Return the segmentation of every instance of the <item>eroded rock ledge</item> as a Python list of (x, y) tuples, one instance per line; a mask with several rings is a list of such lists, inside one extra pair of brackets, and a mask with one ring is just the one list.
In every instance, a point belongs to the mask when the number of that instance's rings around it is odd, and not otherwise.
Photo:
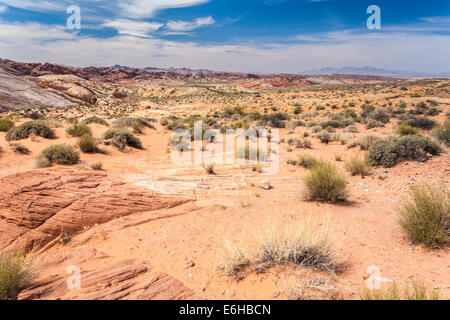
[(96, 224), (101, 224), (120, 217), (136, 213), (175, 207), (192, 200), (179, 195), (160, 194), (146, 188), (125, 183), (104, 173), (81, 172), (69, 171), (64, 170), (59, 172), (32, 171), (10, 175), (3, 178), (0, 183), (0, 246), (28, 252), (34, 248), (41, 248), (64, 233), (73, 234)]

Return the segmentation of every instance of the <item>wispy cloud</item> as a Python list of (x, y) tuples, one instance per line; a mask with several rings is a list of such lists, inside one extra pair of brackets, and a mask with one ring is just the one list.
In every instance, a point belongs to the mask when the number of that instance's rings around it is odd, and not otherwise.
[(124, 19), (115, 19), (117, 20), (110, 21), (103, 24), (103, 26), (113, 28), (117, 30), (119, 34), (135, 36), (140, 37), (146, 37), (150, 36), (150, 33), (154, 32), (160, 29), (165, 24), (154, 22), (148, 22), (136, 21)]
[(123, 14), (129, 16), (133, 18), (146, 18), (153, 17), (158, 11), (171, 8), (181, 8), (193, 6), (206, 3), (211, 0), (124, 0), (117, 3), (118, 7), (123, 10)]
[(171, 30), (169, 31), (182, 32), (191, 31), (200, 27), (214, 24), (216, 22), (215, 21), (212, 16), (207, 16), (209, 17), (198, 18), (192, 21), (182, 21), (178, 20), (176, 21), (170, 20), (166, 25), (166, 29)]
[(5, 12), (8, 8), (9, 7), (3, 6), (5, 5), (0, 5), (0, 14)]

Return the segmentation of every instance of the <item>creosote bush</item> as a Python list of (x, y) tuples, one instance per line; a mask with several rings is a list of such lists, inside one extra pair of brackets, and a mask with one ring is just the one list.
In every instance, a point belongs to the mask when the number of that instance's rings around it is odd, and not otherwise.
[(409, 193), (410, 197), (401, 204), (400, 211), (400, 224), (409, 237), (413, 242), (422, 244), (428, 247), (439, 247), (447, 243), (450, 239), (450, 190), (442, 183), (434, 186), (424, 183), (411, 187)]
[(80, 156), (78, 152), (72, 146), (64, 144), (56, 144), (58, 145), (53, 145), (43, 150), (41, 154), (44, 158), (48, 159), (48, 162), (63, 165), (72, 165), (78, 163)]
[(97, 116), (92, 116), (83, 120), (83, 123), (87, 125), (91, 124), (92, 123), (101, 124), (99, 125), (109, 126), (108, 122), (102, 118), (101, 118)]
[(73, 137), (81, 137), (87, 135), (92, 135), (92, 132), (88, 125), (83, 123), (81, 124), (75, 124), (70, 127), (66, 130), (67, 134), (68, 134)]
[(6, 132), (8, 131), (14, 127), (14, 123), (11, 120), (7, 119), (0, 118), (0, 132)]
[(439, 127), (434, 134), (435, 136), (438, 140), (439, 141), (447, 146), (450, 146), (450, 121), (446, 121), (443, 126)]
[(345, 175), (336, 166), (329, 162), (322, 161), (318, 164), (313, 166), (311, 170), (304, 179), (307, 189), (306, 197), (310, 200), (324, 201), (334, 203), (340, 200), (345, 200), (347, 196), (347, 183)]
[(141, 140), (135, 136), (125, 128), (114, 128), (116, 129), (111, 129), (107, 131), (104, 135), (104, 140), (110, 140), (110, 143), (117, 147), (120, 150), (124, 150), (126, 146), (130, 146), (130, 147), (143, 150), (143, 148)]
[(419, 134), (420, 132), (419, 128), (414, 127), (404, 124), (400, 125), (399, 125), (396, 130), (396, 133), (401, 136), (412, 135)]
[(94, 153), (99, 152), (97, 139), (92, 136), (87, 134), (83, 136), (78, 139), (77, 144), (81, 151), (85, 153)]
[(15, 253), (13, 253), (0, 248), (0, 300), (15, 300), (20, 291), (28, 284), (32, 277), (31, 262), (26, 260), (25, 258)]
[(406, 122), (407, 125), (418, 128), (426, 130), (430, 130), (437, 126), (437, 122), (435, 120), (424, 117), (420, 117), (422, 118), (414, 118)]
[(19, 140), (26, 139), (32, 135), (39, 136), (44, 138), (51, 139), (56, 138), (53, 131), (44, 121), (36, 120), (34, 121), (29, 121), (22, 124), (9, 130), (6, 135), (5, 139), (8, 141), (15, 141)]
[(377, 165), (381, 165), (385, 167), (392, 167), (401, 162), (406, 160), (425, 161), (428, 159), (427, 154), (436, 155), (440, 154), (441, 149), (438, 143), (430, 139), (430, 138), (419, 135), (409, 135), (398, 138), (396, 137), (389, 137), (391, 138), (381, 140), (377, 142), (369, 148), (368, 155)]
[(369, 162), (367, 158), (364, 157), (357, 154), (356, 154), (349, 158), (350, 159), (345, 162), (345, 168), (350, 174), (354, 176), (357, 175), (361, 175), (362, 177), (367, 176), (370, 174), (371, 167)]

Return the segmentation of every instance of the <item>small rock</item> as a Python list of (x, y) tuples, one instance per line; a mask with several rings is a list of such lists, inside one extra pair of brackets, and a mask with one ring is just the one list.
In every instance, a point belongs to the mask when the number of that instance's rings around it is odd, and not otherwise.
[(260, 182), (260, 186), (262, 189), (269, 190), (272, 188), (270, 182), (267, 180), (263, 180)]

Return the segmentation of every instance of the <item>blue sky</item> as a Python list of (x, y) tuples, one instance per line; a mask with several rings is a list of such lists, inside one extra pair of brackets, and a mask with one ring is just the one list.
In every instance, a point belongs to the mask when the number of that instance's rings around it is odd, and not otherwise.
[[(118, 64), (142, 67), (146, 66), (208, 68), (217, 70), (251, 72), (285, 72), (292, 73), (324, 67), (366, 66), (427, 72), (450, 72), (450, 1), (444, 0), (234, 0), (11, 0), (0, 0), (0, 57), (21, 61), (51, 62), (83, 66), (105, 66)], [(381, 8), (381, 30), (370, 30), (366, 28), (367, 6), (376, 4)], [(81, 10), (81, 30), (68, 30), (65, 25), (69, 15), (65, 11), (69, 5), (78, 5)]]

